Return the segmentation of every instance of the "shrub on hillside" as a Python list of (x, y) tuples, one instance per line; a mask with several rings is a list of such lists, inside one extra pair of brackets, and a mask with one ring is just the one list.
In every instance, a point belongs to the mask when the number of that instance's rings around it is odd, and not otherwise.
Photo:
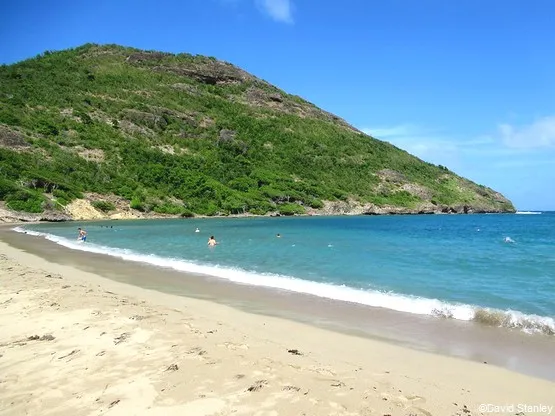
[(114, 211), (116, 208), (114, 204), (110, 202), (106, 201), (98, 200), (100, 201), (93, 201), (91, 204), (94, 208), (106, 213), (112, 211)]
[(7, 207), (13, 210), (17, 211), (21, 211), (33, 213), (39, 213), (43, 212), (45, 200), (41, 193), (24, 190), (16, 192), (12, 194), (7, 195), (5, 199)]
[(0, 200), (4, 200), (5, 197), (9, 194), (15, 192), (17, 188), (16, 188), (14, 184), (6, 179), (0, 178)]
[(284, 205), (279, 206), (279, 213), (282, 215), (289, 216), (299, 214), (303, 214), (305, 213), (305, 209), (300, 205), (296, 204), (282, 204)]
[(158, 205), (154, 206), (153, 211), (157, 213), (166, 214), (178, 215), (183, 213), (184, 209), (183, 205), (174, 204), (167, 202), (160, 205)]

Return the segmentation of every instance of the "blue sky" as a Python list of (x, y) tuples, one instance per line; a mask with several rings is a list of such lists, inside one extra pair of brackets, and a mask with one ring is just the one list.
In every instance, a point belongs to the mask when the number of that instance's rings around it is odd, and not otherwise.
[(380, 139), (388, 141), (430, 162), (445, 165), (459, 174), (500, 191), (510, 198), (519, 209), (555, 209), (555, 10), (555, 1), (544, 0), (352, 0), (341, 2), (329, 0), (191, 0), (171, 1), (117, 0), (85, 1), (22, 0), (3, 4), (0, 30), (0, 63), (12, 63), (48, 50), (56, 50), (87, 43), (114, 43), (148, 49), (209, 55), (231, 62), (291, 93), (299, 95)]

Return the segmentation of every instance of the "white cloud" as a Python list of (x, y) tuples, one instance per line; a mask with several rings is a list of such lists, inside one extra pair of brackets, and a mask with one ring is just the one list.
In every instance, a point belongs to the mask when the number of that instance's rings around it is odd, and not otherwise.
[(549, 116), (537, 120), (528, 126), (517, 127), (507, 124), (503, 124), (499, 126), (499, 133), (502, 141), (506, 146), (514, 148), (530, 148), (555, 147), (555, 116)]
[(439, 131), (427, 129), (418, 126), (405, 124), (405, 125), (371, 128), (366, 128), (360, 129), (365, 133), (380, 140), (386, 141), (424, 160), (434, 163), (456, 163), (461, 143), (455, 141), (443, 135)]
[(273, 19), (277, 21), (292, 24), (293, 20), (292, 12), (293, 6), (291, 0), (255, 0), (259, 8)]
[(387, 127), (370, 128), (366, 128), (360, 129), (365, 133), (379, 139), (384, 139), (394, 137), (401, 137), (419, 135), (423, 134), (423, 129), (416, 126), (410, 125), (397, 125), (399, 126)]

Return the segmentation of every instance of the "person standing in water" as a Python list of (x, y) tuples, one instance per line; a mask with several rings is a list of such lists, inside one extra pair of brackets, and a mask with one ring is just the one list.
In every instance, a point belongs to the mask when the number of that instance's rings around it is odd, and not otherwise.
[(80, 228), (78, 228), (78, 235), (77, 239), (81, 241), (85, 242), (87, 238), (87, 233), (84, 229)]
[(218, 244), (217, 241), (216, 241), (214, 236), (211, 236), (208, 241), (208, 246), (214, 246)]

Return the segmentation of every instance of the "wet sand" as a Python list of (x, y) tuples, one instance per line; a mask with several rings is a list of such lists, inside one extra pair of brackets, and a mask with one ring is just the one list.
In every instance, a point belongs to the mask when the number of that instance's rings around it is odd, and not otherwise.
[[(110, 258), (67, 250), (40, 238), (1, 232), (0, 239), (11, 244), (0, 243), (0, 414), (64, 414), (227, 415), (477, 415), (485, 412), (478, 405), (555, 405), (555, 383), (490, 365), (414, 349), (434, 350), (442, 342), (409, 341), (415, 334), (427, 331), (444, 340), (447, 350), (460, 348), (456, 334), (461, 338), (495, 335), (490, 348), (501, 354), (506, 344), (515, 349), (509, 356), (528, 350), (529, 355), (543, 354), (553, 347), (552, 339), (525, 336), (510, 331), (455, 324), (450, 334), (444, 332), (452, 322), (435, 319), (413, 320), (409, 317), (316, 298), (230, 284), (218, 280), (183, 274)], [(542, 362), (551, 375), (552, 359)], [(381, 336), (396, 343), (378, 341)]]

